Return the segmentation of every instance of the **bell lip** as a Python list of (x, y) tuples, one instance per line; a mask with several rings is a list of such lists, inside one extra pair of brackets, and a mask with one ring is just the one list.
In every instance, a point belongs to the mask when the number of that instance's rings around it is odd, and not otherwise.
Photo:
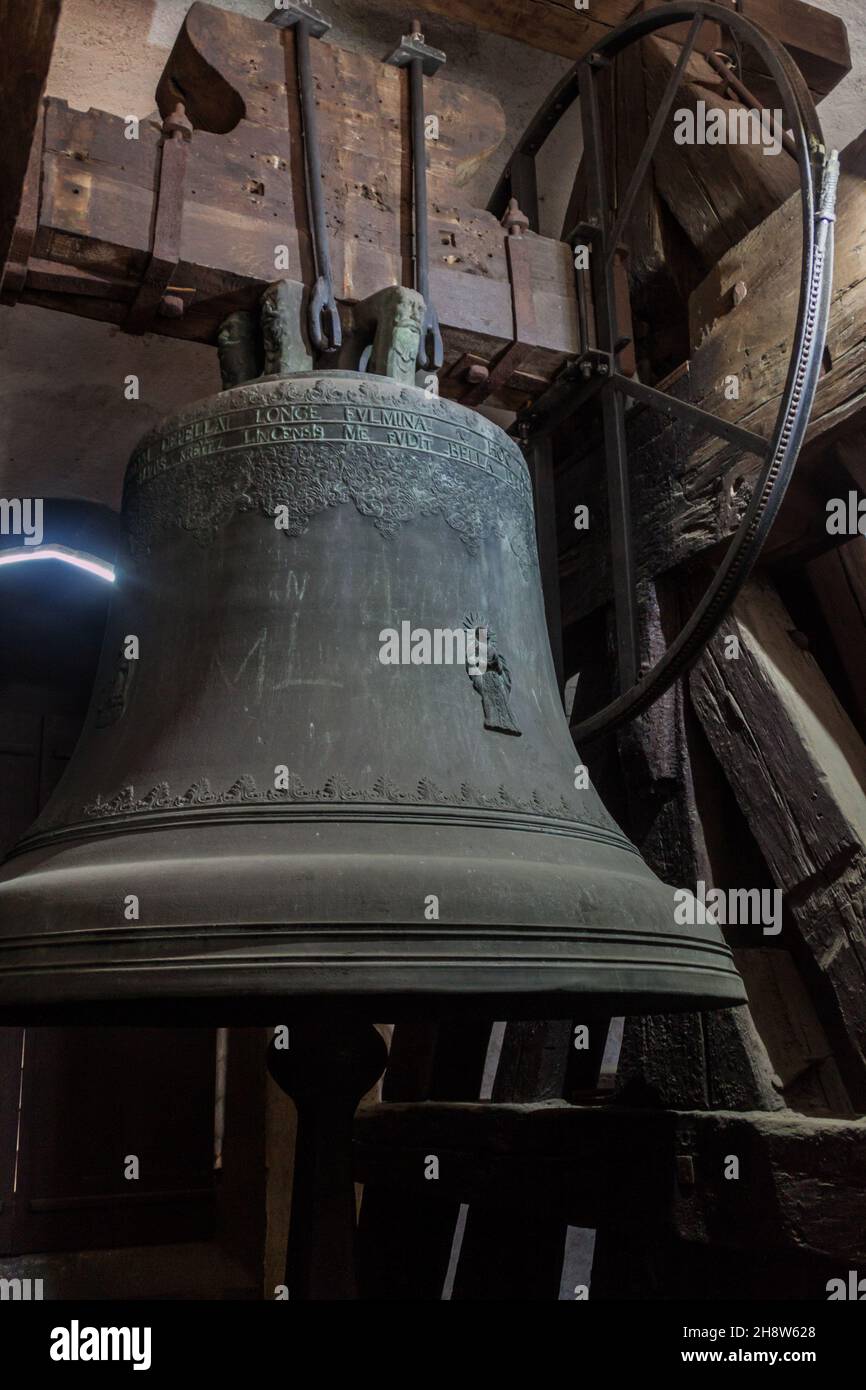
[(9, 1000), (0, 1004), (0, 1026), (270, 1026), (278, 1023), (330, 1017), (392, 1022), (422, 1017), (431, 1019), (468, 1018), (487, 1021), (577, 1018), (586, 1023), (615, 1017), (712, 1011), (743, 1006), (749, 1002), (742, 981), (735, 973), (715, 979), (711, 988), (701, 972), (677, 968), (677, 995), (668, 990), (625, 993), (621, 990), (584, 992), (574, 987), (502, 990), (501, 979), (495, 987), (432, 992), (429, 987), (412, 989), (402, 986), (395, 994), (370, 989), (349, 993), (325, 991), (311, 982), (305, 992), (278, 992), (269, 979), (267, 989), (240, 998), (237, 991), (227, 993), (225, 981), (205, 995), (163, 994), (148, 998), (135, 993), (128, 996)]
[[(204, 929), (166, 932), (156, 947), (150, 935), (144, 956), (134, 948), (134, 934), (119, 933), (101, 961), (94, 960), (94, 939), (68, 940), (74, 933), (59, 933), (59, 944), (0, 942), (0, 1023), (44, 1023), (279, 1022), (287, 1013), (301, 1017), (321, 1010), (389, 1021), (421, 1013), (433, 1017), (466, 1012), (491, 1018), (598, 1017), (627, 1014), (690, 1012), (746, 1004), (745, 986), (728, 947), (721, 941), (602, 929), (562, 931), (464, 928), (406, 934), (390, 922), (382, 939), (374, 925), (334, 924), (264, 930), (240, 925), (202, 941)], [(380, 947), (361, 958), (357, 948), (369, 934)], [(559, 943), (558, 955), (549, 953), (552, 942)]]
[[(490, 1008), (494, 1017), (559, 1017), (578, 1010), (612, 1014), (690, 1011), (745, 1003), (745, 989), (718, 926), (677, 924), (674, 889), (657, 880), (635, 852), (589, 840), (486, 829), (483, 859), (474, 854), (463, 827), (451, 823), (440, 827), (361, 825), (349, 854), (315, 826), (248, 826), (226, 838), (226, 827), (202, 826), (176, 840), (155, 832), (43, 848), (9, 864), (0, 887), (0, 1019), (16, 1010), (47, 1018), (49, 1010), (71, 1009), (83, 1018), (112, 1010), (159, 1017), (170, 1004), (181, 1020), (235, 1006), (266, 1022), (274, 1005), (349, 1008), (388, 1020), (402, 1010), (440, 1015), (457, 1007)], [(131, 882), (146, 907), (142, 920), (119, 921), (117, 906)], [(423, 913), (432, 881), (446, 910), (442, 920)], [(460, 904), (449, 921), (447, 904)]]

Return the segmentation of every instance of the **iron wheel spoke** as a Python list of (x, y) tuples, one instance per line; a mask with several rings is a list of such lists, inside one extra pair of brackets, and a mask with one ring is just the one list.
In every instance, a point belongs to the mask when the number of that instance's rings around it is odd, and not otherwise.
[(658, 413), (679, 419), (761, 458), (766, 457), (770, 442), (755, 433), (684, 401), (618, 373), (613, 373), (611, 383), (617, 391), (647, 405)]

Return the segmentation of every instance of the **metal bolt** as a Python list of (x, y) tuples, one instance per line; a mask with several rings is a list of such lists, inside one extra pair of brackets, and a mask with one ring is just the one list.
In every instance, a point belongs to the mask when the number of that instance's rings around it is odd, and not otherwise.
[(171, 114), (164, 119), (162, 125), (163, 135), (167, 138), (190, 140), (193, 129), (192, 124), (186, 115), (184, 102), (177, 102)]
[(517, 236), (522, 235), (523, 231), (529, 228), (529, 219), (520, 209), (517, 199), (512, 196), (509, 201), (506, 211), (501, 220), (501, 224), (505, 227), (509, 236)]
[(177, 318), (182, 317), (185, 311), (185, 304), (183, 299), (179, 295), (169, 294), (165, 294), (160, 303), (158, 312), (161, 316), (169, 318)]

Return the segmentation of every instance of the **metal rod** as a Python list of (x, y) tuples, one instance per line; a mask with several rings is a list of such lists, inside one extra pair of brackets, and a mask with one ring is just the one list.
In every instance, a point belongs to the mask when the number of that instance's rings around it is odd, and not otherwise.
[[(747, 106), (763, 115), (767, 109), (724, 60), (721, 54), (711, 53), (707, 55), (707, 62), (718, 74), (724, 78), (727, 85), (741, 100)], [(797, 149), (795, 141), (788, 133), (782, 131), (781, 140), (782, 146), (791, 157), (797, 159)]]
[(413, 190), (414, 208), (414, 241), (415, 287), (426, 301), (429, 295), (429, 252), (425, 141), (425, 119), (422, 59), (413, 57), (409, 66), (412, 133)]
[(766, 457), (769, 446), (768, 440), (734, 423), (726, 421), (698, 407), (615, 372), (610, 380), (617, 391), (630, 396), (660, 413), (674, 417), (738, 446), (747, 452), (762, 458)]
[[(628, 467), (625, 431), (625, 405), (620, 393), (607, 389), (602, 394), (602, 403), (617, 639), (618, 677), (620, 691), (624, 692), (635, 684), (638, 670), (638, 635), (636, 577), (632, 545)], [(595, 223), (601, 233), (601, 244), (590, 256), (598, 346), (616, 364), (616, 345), (619, 339), (611, 258), (607, 256), (606, 232), (609, 221), (603, 145), (594, 70), (587, 64), (580, 76), (580, 94), (587, 169), (587, 202), (588, 220)]]
[(695, 47), (703, 22), (703, 15), (698, 14), (694, 18), (674, 69), (670, 77), (660, 105), (657, 110), (645, 143), (623, 199), (612, 234), (607, 253), (608, 260), (612, 260), (622, 237), (622, 233), (630, 216), (637, 194), (647, 172), (661, 134), (680, 86), (683, 73)]
[(292, 1184), (291, 1214), (286, 1260), (286, 1284), (291, 1301), (338, 1301), (358, 1299), (355, 1262), (355, 1199), (352, 1162), (353, 1115), (362, 1097), (378, 1079), (387, 1064), (387, 1047), (374, 1025), (335, 1016), (324, 1009), (320, 1017), (300, 1019), (289, 1027), (289, 1046), (279, 1051), (272, 1039), (267, 1054), (268, 1069), (275, 1083), (297, 1105), (298, 1121)]
[[(437, 314), (430, 297), (429, 269), (429, 239), (425, 125), (424, 73), (423, 60), (420, 56), (413, 56), (408, 64), (409, 69), (413, 190), (414, 268), (415, 287), (424, 299), (425, 311), (420, 341), (418, 361), (421, 367), (437, 370), (442, 366), (444, 354)], [(412, 21), (411, 36), (423, 42), (420, 23), (417, 19)]]
[(309, 304), (310, 333), (314, 346), (320, 351), (338, 348), (342, 342), (339, 314), (334, 298), (328, 236), (322, 188), (322, 173), (310, 52), (310, 32), (308, 20), (301, 18), (295, 27), (298, 80), (302, 115), (302, 130), (313, 253), (317, 279)]

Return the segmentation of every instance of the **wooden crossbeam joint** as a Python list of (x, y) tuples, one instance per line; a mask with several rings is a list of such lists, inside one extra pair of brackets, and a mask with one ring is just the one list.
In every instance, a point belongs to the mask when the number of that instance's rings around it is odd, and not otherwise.
[(467, 372), (469, 387), (459, 398), (461, 403), (467, 406), (477, 406), (492, 394), (505, 387), (530, 353), (536, 334), (536, 323), (533, 299), (531, 264), (523, 234), (529, 228), (529, 219), (520, 209), (516, 199), (512, 197), (501, 221), (506, 230), (505, 246), (512, 306), (512, 339), (483, 374), (470, 367)]

